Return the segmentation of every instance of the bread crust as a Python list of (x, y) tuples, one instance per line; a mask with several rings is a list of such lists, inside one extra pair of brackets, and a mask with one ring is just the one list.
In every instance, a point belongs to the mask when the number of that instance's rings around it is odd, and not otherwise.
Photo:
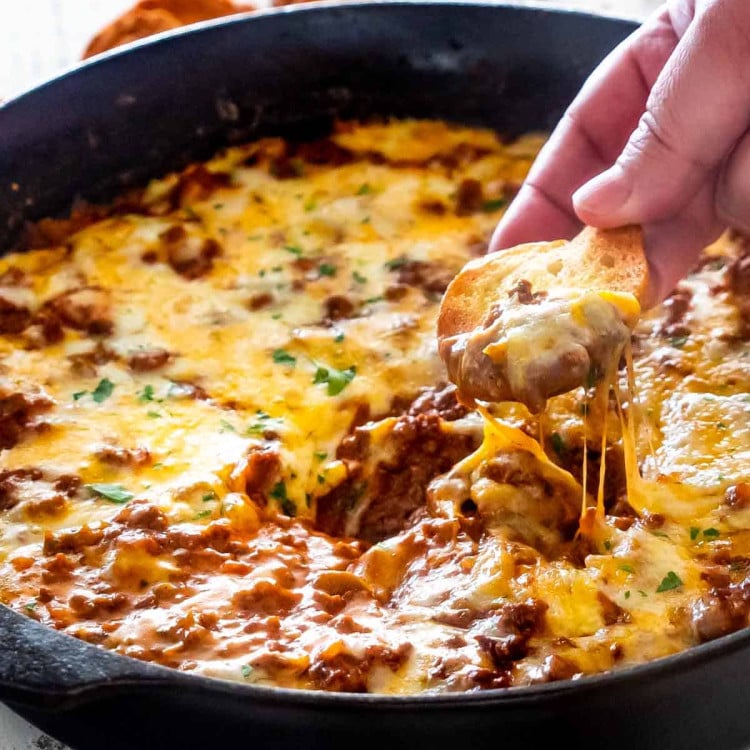
[(155, 34), (193, 23), (243, 12), (255, 10), (254, 6), (247, 4), (240, 4), (227, 0), (141, 0), (132, 8), (100, 31), (88, 44), (83, 54), (84, 59), (124, 44)]
[(572, 240), (528, 243), (493, 253), (469, 262), (448, 286), (441, 305), (438, 321), (438, 337), (442, 339), (473, 330), (482, 324), (493, 305), (500, 299), (505, 299), (521, 280), (529, 281), (532, 291), (546, 291), (551, 297), (558, 291), (580, 290), (585, 291), (603, 290), (632, 293), (643, 306), (649, 289), (649, 273), (640, 226), (604, 230), (587, 227)]

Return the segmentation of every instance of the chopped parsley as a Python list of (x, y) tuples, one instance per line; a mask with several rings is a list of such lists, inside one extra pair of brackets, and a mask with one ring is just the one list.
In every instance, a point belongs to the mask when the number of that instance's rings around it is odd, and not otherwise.
[(338, 332), (334, 338), (334, 342), (339, 343), (343, 342), (346, 335), (342, 332)]
[(498, 198), (485, 201), (482, 205), (482, 211), (487, 213), (491, 213), (496, 211), (505, 206), (507, 201), (503, 198)]
[(716, 538), (721, 535), (718, 529), (712, 527), (704, 530), (702, 535), (707, 538)]
[(243, 678), (249, 678), (254, 672), (253, 668), (250, 665), (246, 664), (241, 666), (241, 674)]
[(717, 424), (717, 428), (723, 430), (724, 430), (728, 429), (728, 425), (726, 423), (722, 422), (718, 422)]
[(321, 263), (318, 268), (319, 274), (322, 276), (332, 277), (336, 275), (337, 269), (335, 265), (328, 263)]
[(138, 392), (138, 400), (142, 402), (148, 402), (154, 400), (154, 389), (152, 385), (148, 383), (142, 390)]
[(296, 364), (296, 357), (290, 354), (284, 349), (275, 349), (272, 354), (273, 361), (278, 364), (289, 365), (287, 366), (294, 367)]
[(84, 397), (88, 392), (87, 390), (82, 390), (84, 391), (79, 391), (72, 394), (73, 401), (77, 401)]
[(626, 590), (624, 593), (624, 597), (625, 599), (629, 599), (631, 594), (630, 590)]
[(111, 396), (115, 386), (113, 382), (106, 378), (102, 378), (92, 393), (93, 400), (97, 403), (101, 403)]
[(314, 456), (318, 461), (322, 461), (326, 459), (328, 455), (327, 452), (321, 451), (315, 451)]
[(236, 428), (230, 423), (226, 420), (222, 419), (220, 422), (221, 428), (220, 432), (228, 431), (232, 432), (236, 432)]
[(162, 418), (162, 414), (156, 411), (150, 410), (146, 413), (148, 417), (154, 419), (158, 418)]
[(313, 384), (327, 384), (327, 392), (329, 396), (335, 396), (341, 393), (348, 384), (351, 383), (356, 374), (356, 370), (353, 366), (344, 370), (340, 370), (333, 368), (318, 367), (314, 375)]
[(683, 581), (679, 577), (674, 571), (669, 571), (657, 588), (655, 592), (659, 593), (675, 589), (683, 585)]
[(282, 511), (288, 516), (295, 517), (297, 511), (295, 503), (288, 497), (285, 483), (282, 481), (278, 481), (272, 488), (269, 494), (273, 498), (279, 501)]
[(317, 202), (315, 200), (311, 198), (304, 204), (304, 209), (306, 212), (310, 212), (314, 210), (317, 206)]
[(694, 541), (698, 536), (701, 530), (697, 527), (692, 526), (691, 528), (690, 526), (690, 539)]
[(284, 246), (284, 250), (294, 255), (299, 257), (303, 255), (303, 251), (300, 247), (291, 245), (286, 245), (288, 246)]
[(563, 458), (567, 451), (567, 447), (565, 441), (561, 435), (557, 432), (553, 432), (550, 437), (551, 442), (553, 449), (558, 456)]
[(355, 270), (352, 274), (352, 277), (356, 283), (363, 284), (367, 283), (367, 277), (366, 277)]
[(210, 509), (206, 509), (199, 512), (194, 516), (194, 520), (199, 520), (207, 517), (211, 515), (212, 511)]
[(217, 499), (216, 493), (212, 490), (203, 495), (201, 499), (203, 503), (213, 501)]
[(358, 189), (356, 194), (359, 195), (366, 195), (370, 193), (371, 192), (371, 188), (368, 183), (363, 183)]
[(629, 564), (623, 564), (619, 566), (619, 569), (631, 574), (635, 573), (634, 572), (634, 568)]
[(317, 475), (317, 480), (318, 484), (325, 484), (326, 480), (324, 476), (320, 474)]
[(86, 488), (90, 490), (94, 493), (116, 504), (125, 504), (136, 495), (119, 484), (101, 483), (94, 483), (92, 484), (85, 484)]
[(385, 299), (383, 295), (379, 295), (377, 296), (376, 296), (365, 299), (365, 303), (368, 304), (372, 304), (383, 301)]
[(409, 258), (405, 256), (401, 256), (399, 257), (388, 261), (383, 265), (390, 271), (397, 270), (405, 265), (409, 262)]
[(278, 500), (283, 501), (288, 499), (287, 495), (286, 484), (282, 481), (278, 481), (272, 488), (270, 492), (270, 497)]
[(672, 347), (680, 349), (683, 348), (689, 337), (686, 335), (681, 336), (677, 336), (670, 338), (670, 343)]

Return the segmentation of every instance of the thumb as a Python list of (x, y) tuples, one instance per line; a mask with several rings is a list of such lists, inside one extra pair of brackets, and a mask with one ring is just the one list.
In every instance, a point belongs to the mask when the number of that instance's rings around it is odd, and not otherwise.
[(581, 220), (594, 226), (609, 227), (635, 223), (643, 224), (660, 221), (675, 215), (691, 201), (709, 179), (746, 129), (750, 118), (750, 99), (746, 96), (750, 82), (750, 46), (746, 42), (750, 21), (750, 4), (743, 0), (721, 0), (707, 4), (690, 25), (662, 70), (653, 87), (643, 116), (615, 164), (580, 188), (573, 197), (574, 208)]

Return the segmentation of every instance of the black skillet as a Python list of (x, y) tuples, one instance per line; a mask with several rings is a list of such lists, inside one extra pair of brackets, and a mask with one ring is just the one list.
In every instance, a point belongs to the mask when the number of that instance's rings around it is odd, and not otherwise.
[[(434, 117), (492, 127), (508, 135), (552, 127), (585, 78), (606, 53), (635, 28), (631, 22), (583, 14), (491, 4), (413, 2), (310, 6), (224, 20), (102, 57), (0, 107), (0, 246), (8, 246), (22, 221), (64, 211), (77, 195), (99, 200), (192, 159), (204, 157), (223, 144), (266, 134), (311, 135), (326, 128), (333, 117), (384, 115)], [(734, 634), (682, 654), (613, 674), (508, 691), (403, 698), (274, 690), (195, 677), (121, 657), (43, 627), (0, 606), (0, 698), (38, 726), (78, 750), (289, 748), (398, 747), (523, 749), (556, 746), (623, 748), (739, 748), (750, 745), (750, 630)]]

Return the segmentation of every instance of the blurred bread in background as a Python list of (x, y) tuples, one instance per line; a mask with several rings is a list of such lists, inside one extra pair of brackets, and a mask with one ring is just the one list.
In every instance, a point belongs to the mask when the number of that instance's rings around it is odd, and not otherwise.
[(131, 42), (154, 34), (197, 22), (243, 12), (255, 10), (255, 6), (244, 3), (236, 3), (231, 0), (141, 0), (134, 7), (105, 27), (92, 39), (85, 49), (83, 57), (87, 58), (123, 44)]

